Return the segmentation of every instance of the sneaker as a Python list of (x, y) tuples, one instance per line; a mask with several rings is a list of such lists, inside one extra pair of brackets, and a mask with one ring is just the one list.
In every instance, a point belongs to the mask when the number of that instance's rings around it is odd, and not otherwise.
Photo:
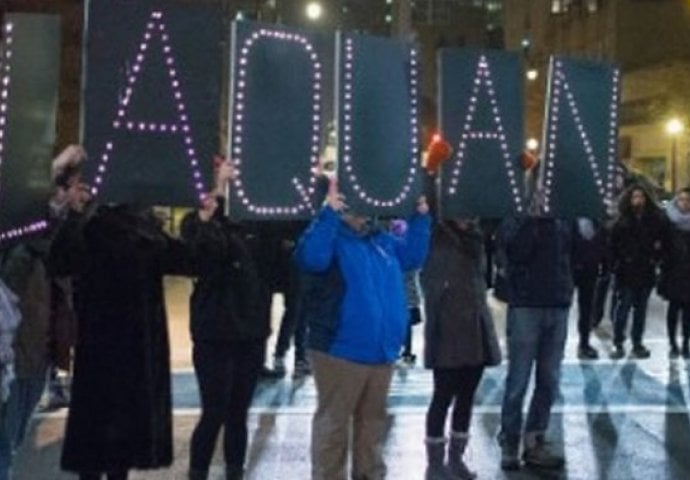
[(283, 357), (275, 356), (274, 355), (273, 370), (273, 374), (278, 377), (282, 377), (286, 375), (286, 369), (284, 359)]
[(680, 353), (678, 348), (676, 345), (672, 345), (670, 348), (669, 353), (669, 358), (673, 359), (677, 359), (679, 357)]
[(262, 366), (259, 376), (260, 380), (276, 380), (282, 378), (283, 375), (277, 375), (274, 371), (269, 368), (265, 366)]
[(311, 369), (308, 361), (304, 360), (297, 360), (294, 367), (293, 378), (299, 378), (307, 376), (311, 374)]
[(642, 345), (637, 345), (633, 347), (632, 353), (635, 358), (641, 359), (645, 359), (650, 357), (650, 352), (647, 348)]
[(613, 350), (610, 355), (610, 358), (615, 360), (624, 358), (625, 356), (625, 350), (623, 346), (621, 345), (615, 345)]
[(596, 360), (599, 356), (597, 350), (589, 345), (579, 346), (578, 353), (578, 358), (584, 360)]
[(415, 365), (417, 356), (413, 354), (407, 354), (402, 356), (402, 362), (409, 366), (411, 366)]
[(562, 456), (552, 451), (548, 444), (540, 434), (534, 440), (530, 446), (526, 445), (523, 454), (523, 460), (527, 466), (543, 469), (559, 469), (563, 468), (565, 461)]
[(512, 471), (517, 470), (521, 467), (520, 463), (518, 450), (519, 450), (517, 445), (508, 445), (502, 442), (501, 447), (501, 457), (500, 466), (502, 470), (507, 471)]

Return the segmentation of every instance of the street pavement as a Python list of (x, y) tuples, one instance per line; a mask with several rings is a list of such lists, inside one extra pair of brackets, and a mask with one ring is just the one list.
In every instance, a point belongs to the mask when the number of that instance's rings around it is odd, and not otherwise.
[[(478, 391), (467, 459), (482, 479), (621, 479), (690, 479), (690, 431), (689, 402), (690, 364), (684, 360), (669, 360), (665, 324), (665, 305), (655, 297), (649, 307), (647, 343), (653, 356), (646, 360), (627, 359), (616, 361), (609, 360), (611, 326), (608, 320), (594, 334), (593, 343), (603, 356), (599, 361), (578, 361), (576, 354), (576, 308), (571, 312), (569, 337), (561, 384), (561, 395), (555, 408), (549, 437), (565, 454), (567, 462), (564, 472), (556, 473), (527, 470), (506, 474), (498, 467), (499, 451), (495, 438), (499, 427), (501, 403), (506, 364), (487, 370)], [(257, 390), (250, 417), (250, 444), (248, 456), (248, 478), (255, 480), (306, 480), (310, 478), (309, 446), (311, 416), (315, 406), (316, 394), (312, 378), (293, 380), (289, 374), (285, 379), (262, 382)], [(390, 479), (420, 480), (424, 478), (424, 419), (432, 388), (431, 374), (418, 365), (413, 368), (397, 368), (389, 399), (389, 420), (385, 451)], [(190, 360), (187, 308), (190, 287), (188, 281), (172, 278), (167, 281), (173, 372), (173, 402), (175, 410), (175, 464), (169, 469), (150, 472), (132, 472), (131, 479), (184, 480), (188, 460), (189, 439), (199, 413), (198, 394)], [(66, 410), (56, 412), (39, 414), (26, 441), (16, 459), (15, 480), (76, 479), (74, 475), (58, 470)], [(505, 306), (491, 300), (499, 336), (504, 339)], [(216, 480), (224, 479), (222, 454), (217, 450), (210, 478)], [(414, 340), (415, 352), (422, 357), (422, 327), (417, 327)], [(274, 311), (274, 326), (278, 325), (282, 304), (278, 296)]]

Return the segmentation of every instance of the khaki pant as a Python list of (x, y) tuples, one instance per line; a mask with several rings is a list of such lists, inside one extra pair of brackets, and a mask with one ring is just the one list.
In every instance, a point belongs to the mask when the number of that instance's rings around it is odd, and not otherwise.
[(312, 433), (312, 480), (347, 480), (347, 460), (351, 426), (352, 422), (352, 480), (383, 480), (386, 475), (386, 468), (383, 457), (383, 450), (387, 416), (386, 401), (391, 381), (393, 365), (369, 365), (359, 364), (337, 358), (321, 352), (310, 351), (311, 359), (318, 398), (317, 410), (313, 418)]

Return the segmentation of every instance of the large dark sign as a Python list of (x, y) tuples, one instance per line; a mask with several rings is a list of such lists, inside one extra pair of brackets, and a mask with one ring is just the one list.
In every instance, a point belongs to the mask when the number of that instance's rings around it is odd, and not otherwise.
[(412, 44), (387, 39), (355, 34), (341, 34), (339, 39), (338, 86), (337, 98), (339, 179), (340, 188), (346, 197), (346, 202), (356, 213), (389, 216), (405, 215), (412, 212), (420, 192), (420, 135), (418, 123), (419, 54)]
[(547, 103), (547, 115), (543, 140), (544, 148), (540, 180), (544, 197), (544, 214), (569, 217), (579, 216), (597, 218), (604, 212), (606, 204), (614, 202), (617, 153), (619, 86), (619, 72), (612, 65), (554, 57), (551, 62)]
[(210, 186), (213, 156), (219, 147), (219, 116), (221, 98), (223, 19), (214, 8), (184, 5), (154, 0), (91, 0), (88, 4), (85, 47), (85, 86), (83, 106), (83, 140), (91, 158), (87, 165), (95, 194), (100, 201), (129, 202), (163, 205), (195, 205)]
[(312, 217), (321, 198), (317, 188), (317, 176), (326, 139), (322, 133), (331, 117), (329, 105), (332, 97), (334, 44), (332, 36), (276, 26), (245, 22), (233, 23), (232, 39), (231, 103), (229, 127), (230, 157), (236, 167), (238, 175), (231, 188), (230, 209), (233, 218), (254, 219), (268, 218), (279, 219), (295, 219)]
[(9, 14), (5, 16), (0, 45), (0, 244), (46, 227), (45, 218), (50, 188), (50, 166), (55, 140), (56, 111), (58, 102), (58, 89), (60, 50), (60, 21), (58, 16), (19, 14)]
[(442, 175), (442, 213), (444, 217), (501, 217), (512, 214), (526, 213), (526, 200), (523, 194), (523, 176), (519, 158), (523, 148), (523, 121), (521, 69), (519, 57), (513, 53), (490, 51), (474, 51), (462, 49), (445, 49), (439, 54), (440, 74), (439, 103), (441, 132), (454, 149), (454, 156), (445, 164)]

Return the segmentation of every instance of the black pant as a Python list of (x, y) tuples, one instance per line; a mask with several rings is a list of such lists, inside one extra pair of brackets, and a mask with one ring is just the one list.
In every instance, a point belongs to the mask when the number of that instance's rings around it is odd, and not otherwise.
[(682, 313), (682, 342), (684, 348), (688, 348), (688, 343), (690, 339), (690, 303), (682, 303), (674, 301), (670, 301), (668, 306), (667, 315), (667, 328), (670, 345), (673, 347), (678, 348), (676, 339), (677, 329), (680, 314)]
[(574, 281), (577, 289), (578, 307), (578, 312), (579, 316), (578, 321), (579, 342), (581, 347), (589, 345), (590, 333), (591, 333), (595, 292), (597, 281), (597, 274), (596, 270), (577, 271), (574, 275)]
[(301, 302), (302, 304), (302, 289), (298, 274), (293, 272), (290, 280), (290, 284), (285, 294), (285, 310), (281, 322), (280, 328), (276, 345), (275, 356), (283, 358), (289, 349), (291, 340), (294, 336), (295, 354), (295, 361), (306, 361), (306, 319), (302, 313)]
[(244, 464), (248, 440), (247, 422), (248, 412), (263, 361), (264, 350), (262, 341), (242, 343), (195, 343), (193, 350), (193, 361), (201, 396), (202, 410), (200, 419), (191, 438), (190, 469), (203, 472), (208, 471), (221, 426), (224, 427), (224, 448), (225, 460), (228, 467), (242, 468)]
[(616, 303), (615, 313), (614, 334), (614, 344), (620, 347), (624, 343), (629, 313), (633, 310), (633, 321), (631, 337), (632, 337), (633, 346), (637, 347), (642, 346), (643, 337), (645, 329), (648, 302), (651, 292), (651, 287), (625, 287), (617, 284), (614, 294)]
[(412, 336), (413, 334), (412, 327), (417, 324), (421, 323), (421, 311), (419, 307), (412, 307), (408, 308), (409, 318), (407, 326), (406, 337), (403, 349), (402, 356), (410, 356), (413, 354), (412, 347)]
[(483, 374), (484, 366), (468, 366), (456, 368), (439, 368), (433, 370), (434, 384), (434, 389), (431, 403), (428, 410), (426, 420), (426, 436), (436, 438), (444, 436), (444, 429), (447, 415), (450, 404), (454, 401), (452, 420), (452, 431), (464, 433), (468, 431), (471, 418), (474, 395)]
[(106, 475), (106, 480), (127, 480), (128, 474), (127, 470), (120, 472), (111, 472), (106, 474), (96, 473), (82, 473), (78, 476), (80, 480), (101, 480), (102, 475)]
[[(600, 324), (604, 316), (604, 312), (608, 295), (612, 282), (612, 275), (608, 272), (607, 272), (597, 277), (593, 301), (593, 309), (592, 326), (595, 327)], [(615, 324), (615, 317), (616, 299), (615, 295), (611, 295), (611, 300), (609, 312), (610, 321)]]

